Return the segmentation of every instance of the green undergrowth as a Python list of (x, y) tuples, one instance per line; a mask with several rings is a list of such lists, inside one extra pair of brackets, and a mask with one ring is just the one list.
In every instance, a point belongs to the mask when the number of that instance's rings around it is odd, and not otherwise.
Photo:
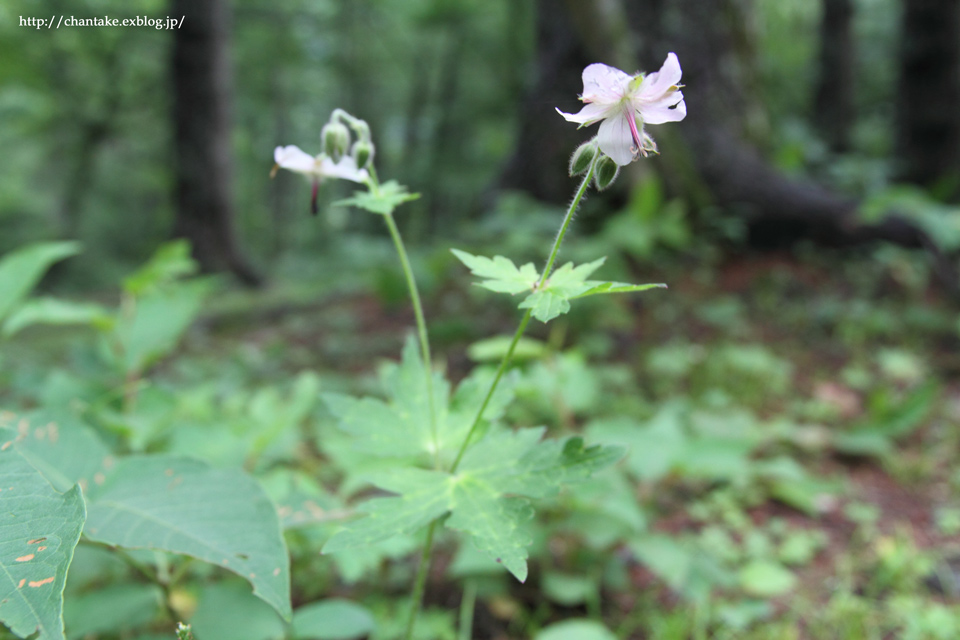
[[(541, 325), (517, 346), (515, 368), (483, 415), (484, 429), (453, 474), (427, 468), (448, 469), (508, 338), (493, 337), (520, 299), (496, 300), (487, 292), (451, 286), (468, 276), (454, 256), (439, 250), (414, 255), (432, 299), (455, 319), (437, 327), (437, 432), (424, 430), (423, 363), (411, 342), (399, 363), (389, 358), (410, 335), (411, 316), (395, 302), (398, 283), (375, 257), (361, 269), (356, 286), (318, 293), (308, 284), (293, 284), (261, 294), (221, 294), (223, 284), (194, 276), (183, 246), (171, 245), (124, 285), (117, 302), (88, 302), (28, 294), (45, 265), (78, 249), (62, 244), (45, 250), (0, 314), (0, 392), (11, 473), (26, 473), (61, 510), (83, 511), (57, 537), (80, 537), (64, 587), (66, 638), (168, 638), (176, 621), (189, 622), (197, 639), (398, 638), (424, 523), (449, 513), (436, 535), (438, 559), (429, 577), (418, 638), (458, 638), (459, 606), (471, 614), (475, 638), (952, 638), (960, 631), (957, 571), (960, 513), (953, 453), (960, 442), (953, 375), (958, 365), (942, 347), (957, 344), (957, 314), (929, 287), (929, 273), (916, 255), (883, 249), (860, 257), (803, 252), (726, 259), (677, 255), (658, 264), (655, 273), (670, 289), (617, 299), (602, 313), (576, 305), (548, 326)], [(613, 247), (603, 277), (642, 282), (655, 271)], [(458, 258), (492, 282), (528, 268), (479, 262), (482, 241)], [(283, 538), (251, 553), (239, 533), (271, 519)], [(292, 613), (281, 586), (283, 544), (289, 552)], [(189, 522), (204, 534), (179, 536), (164, 528), (167, 521)], [(17, 631), (33, 622), (0, 609), (0, 617)], [(570, 298), (596, 287), (583, 273)], [(57, 603), (36, 604), (50, 620)], [(554, 307), (530, 303), (552, 319)], [(389, 464), (409, 470), (385, 477)], [(226, 506), (240, 499), (249, 513)], [(78, 482), (85, 500), (68, 490)], [(571, 261), (584, 249), (571, 243)]]

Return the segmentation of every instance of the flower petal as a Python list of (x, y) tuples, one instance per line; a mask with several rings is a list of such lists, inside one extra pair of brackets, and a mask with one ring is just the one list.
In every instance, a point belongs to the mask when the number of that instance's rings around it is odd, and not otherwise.
[(599, 63), (594, 63), (586, 67), (582, 74), (584, 88), (582, 99), (586, 102), (594, 102), (604, 104), (616, 103), (622, 98), (632, 77), (621, 70)]
[[(648, 104), (641, 104), (637, 110), (641, 120), (646, 124), (659, 124), (670, 122), (680, 121), (684, 119), (687, 113), (685, 103), (681, 92), (675, 92), (675, 94), (669, 96), (670, 100), (665, 99), (656, 103)], [(679, 97), (679, 101), (674, 107), (673, 99)]]
[(343, 156), (338, 163), (334, 163), (330, 157), (324, 155), (319, 166), (319, 173), (323, 176), (350, 180), (356, 182), (362, 182), (369, 176), (365, 169), (358, 170), (355, 160), (350, 156)]
[(601, 123), (598, 133), (599, 149), (621, 166), (627, 165), (634, 160), (634, 146), (633, 136), (626, 115), (622, 112), (616, 116), (610, 117)]
[(590, 125), (610, 115), (611, 107), (596, 103), (587, 103), (577, 114), (569, 114), (556, 109), (567, 121), (579, 123), (583, 125)]
[(308, 154), (295, 145), (290, 145), (283, 147), (276, 147), (274, 155), (276, 164), (283, 168), (299, 173), (308, 174), (313, 174), (315, 170), (316, 161), (314, 157)]
[(682, 73), (677, 56), (671, 52), (667, 57), (660, 70), (646, 76), (640, 86), (637, 94), (640, 99), (646, 101), (658, 99), (670, 90), (670, 88), (680, 83)]

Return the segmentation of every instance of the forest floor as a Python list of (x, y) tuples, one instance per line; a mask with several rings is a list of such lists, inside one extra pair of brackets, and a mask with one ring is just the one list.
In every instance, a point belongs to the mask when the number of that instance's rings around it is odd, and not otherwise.
[[(421, 638), (457, 639), (457, 610), (474, 595), (473, 636), (476, 640), (661, 639), (897, 638), (943, 640), (960, 636), (960, 470), (960, 355), (957, 306), (933, 285), (924, 255), (885, 248), (858, 254), (807, 249), (790, 252), (612, 262), (609, 269), (625, 281), (665, 281), (670, 289), (584, 300), (549, 325), (533, 322), (510, 383), (515, 397), (501, 421), (513, 427), (546, 426), (551, 437), (581, 435), (590, 443), (621, 444), (627, 453), (615, 468), (536, 504), (538, 517), (530, 523), (530, 576), (524, 585), (447, 533), (440, 535), (427, 589)], [(333, 512), (346, 511), (363, 492), (349, 487), (350, 469), (339, 468), (343, 438), (315, 390), (381, 395), (376, 370), (396, 358), (414, 323), (392, 261), (383, 261), (341, 288), (273, 290), (214, 296), (178, 349), (144, 376), (133, 414), (121, 414), (114, 363), (96, 364), (105, 352), (88, 337), (40, 329), (8, 344), (4, 362), (19, 365), (3, 398), (12, 406), (83, 400), (88, 422), (122, 451), (159, 451), (203, 457), (216, 465), (243, 465), (276, 491), (282, 478), (315, 483), (311, 500)], [(416, 562), (416, 535), (356, 554), (321, 556), (319, 550), (338, 524), (324, 518), (317, 527), (288, 522), (295, 606), (333, 595), (361, 603), (378, 616), (377, 640), (395, 637)], [(513, 334), (517, 300), (466, 285), (465, 275), (445, 250), (417, 255), (436, 362), (455, 384), (477, 367), (490, 367), (503, 347), (488, 338)], [(206, 593), (211, 575), (184, 564), (187, 592)], [(88, 585), (67, 585), (68, 600), (87, 596)], [(578, 635), (561, 635), (569, 620), (584, 621)], [(254, 611), (250, 595), (244, 592), (236, 611)], [(190, 596), (182, 615), (191, 616), (197, 600)], [(270, 494), (283, 507), (293, 494)]]

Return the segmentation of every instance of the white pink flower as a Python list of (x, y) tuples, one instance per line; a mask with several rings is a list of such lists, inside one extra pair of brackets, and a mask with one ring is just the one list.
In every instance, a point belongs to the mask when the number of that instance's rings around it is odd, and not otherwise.
[(656, 152), (656, 144), (643, 130), (644, 124), (658, 124), (682, 120), (687, 114), (680, 83), (682, 72), (675, 53), (669, 53), (660, 71), (645, 75), (641, 73), (631, 76), (618, 69), (599, 63), (588, 65), (583, 72), (584, 91), (580, 99), (586, 104), (577, 114), (569, 114), (556, 109), (566, 120), (586, 126), (601, 122), (598, 134), (599, 149), (622, 167), (649, 152)]

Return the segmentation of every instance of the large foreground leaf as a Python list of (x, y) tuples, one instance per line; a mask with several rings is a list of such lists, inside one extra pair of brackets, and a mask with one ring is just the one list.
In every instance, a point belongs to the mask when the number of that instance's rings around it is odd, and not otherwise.
[(62, 617), (63, 591), (67, 572), (84, 522), (84, 502), (78, 486), (63, 494), (59, 493), (26, 461), (12, 444), (16, 433), (3, 428), (0, 432), (0, 557), (0, 619), (17, 635), (24, 638), (39, 631), (39, 640), (60, 640), (64, 639)]
[(593, 472), (613, 463), (623, 455), (617, 447), (584, 447), (581, 438), (571, 438), (566, 441), (541, 441), (544, 429), (527, 429), (516, 432), (503, 431), (491, 434), (470, 449), (455, 474), (409, 468), (386, 471), (373, 480), (374, 484), (398, 496), (369, 500), (358, 508), (368, 516), (348, 524), (330, 539), (323, 551), (329, 553), (370, 545), (404, 533), (413, 533), (435, 519), (449, 513), (445, 526), (466, 532), (478, 549), (502, 565), (521, 581), (527, 578), (527, 548), (531, 541), (524, 524), (533, 516), (533, 509), (526, 497), (539, 498), (556, 492), (563, 484), (586, 478)]
[(101, 485), (92, 486), (89, 495), (89, 511), (85, 534), (93, 540), (124, 547), (157, 549), (192, 556), (221, 566), (245, 578), (253, 585), (255, 594), (273, 607), (288, 620), (291, 616), (289, 562), (276, 510), (258, 483), (240, 470), (217, 470), (200, 461), (168, 455), (150, 456), (134, 456), (120, 460)]

